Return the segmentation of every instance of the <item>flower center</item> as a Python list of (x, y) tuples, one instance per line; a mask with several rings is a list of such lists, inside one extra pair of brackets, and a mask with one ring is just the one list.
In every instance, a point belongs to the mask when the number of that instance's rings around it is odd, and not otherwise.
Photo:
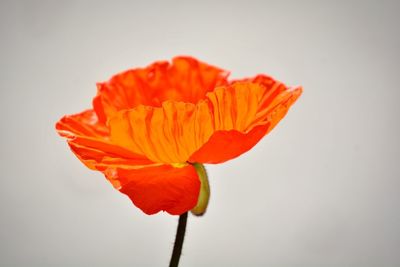
[(171, 163), (170, 165), (176, 168), (182, 168), (187, 166), (188, 165), (190, 164), (186, 162), (182, 162), (180, 163)]

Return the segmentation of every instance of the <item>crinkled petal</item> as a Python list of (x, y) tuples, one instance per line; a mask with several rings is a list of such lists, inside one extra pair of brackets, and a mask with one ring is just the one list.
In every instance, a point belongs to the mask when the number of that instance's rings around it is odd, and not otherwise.
[(236, 157), (242, 154), (252, 148), (267, 132), (269, 128), (270, 124), (264, 124), (266, 125), (261, 125), (254, 128), (248, 133), (243, 133), (239, 131), (235, 130), (223, 131), (216, 131), (206, 143), (190, 157), (189, 162), (216, 163), (223, 162)]
[(119, 190), (128, 196), (137, 207), (147, 214), (154, 214), (160, 211), (165, 211), (173, 215), (179, 215), (192, 209), (197, 204), (200, 188), (200, 181), (194, 167), (191, 164), (181, 168), (175, 168), (169, 165), (157, 166), (126, 170), (120, 168), (114, 169), (110, 169), (104, 172), (107, 178), (115, 184), (117, 183), (121, 184)]
[(94, 138), (103, 139), (107, 138), (108, 134), (108, 130), (105, 124), (99, 122), (96, 113), (92, 110), (87, 110), (80, 113), (72, 115), (68, 115), (61, 118), (56, 124), (56, 129), (59, 134), (64, 137), (71, 138), (77, 136), (85, 136)]
[(142, 155), (137, 154), (122, 147), (110, 142), (108, 128), (103, 124), (99, 122), (96, 115), (93, 110), (88, 110), (81, 113), (73, 115), (65, 116), (58, 122), (56, 124), (56, 128), (59, 134), (68, 139), (68, 143), (71, 149), (75, 154), (85, 165), (91, 169), (99, 170), (103, 170), (108, 167), (117, 167), (132, 168), (139, 164), (139, 166), (153, 164), (152, 162)]
[(199, 61), (190, 57), (175, 57), (171, 63), (164, 61), (157, 62), (145, 68), (132, 69), (116, 75), (112, 77), (110, 81), (98, 84), (98, 93), (93, 102), (93, 105), (100, 120), (104, 122), (111, 117), (119, 110), (130, 109), (140, 105), (160, 107), (164, 101), (170, 100), (191, 103), (197, 103), (200, 99), (204, 98), (207, 92), (211, 91), (217, 86), (227, 84), (227, 80), (228, 72), (218, 68)]
[(222, 88), (218, 88), (215, 92), (209, 94), (209, 98), (213, 104), (215, 124), (215, 132), (205, 144), (190, 157), (189, 162), (214, 163), (220, 163), (234, 158), (242, 154), (250, 149), (264, 136), (274, 128), (277, 124), (286, 114), (291, 106), (300, 96), (302, 91), (301, 87), (288, 88), (282, 84), (276, 82), (272, 87), (256, 86), (252, 83), (241, 83), (234, 83), (232, 87), (226, 89)]
[(144, 106), (140, 106), (133, 109), (121, 111), (109, 121), (111, 132), (111, 140), (119, 145), (127, 148), (135, 153), (142, 154), (154, 162), (169, 163), (178, 163), (185, 162), (189, 159), (190, 155), (209, 139), (213, 132), (213, 118), (207, 101), (201, 101), (196, 105), (189, 103), (167, 101), (163, 103), (163, 106), (159, 108)]

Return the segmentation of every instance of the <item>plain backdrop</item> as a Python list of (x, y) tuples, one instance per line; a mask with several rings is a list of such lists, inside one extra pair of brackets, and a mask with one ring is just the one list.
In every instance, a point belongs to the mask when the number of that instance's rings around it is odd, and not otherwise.
[(231, 71), (234, 78), (266, 73), (290, 85), (304, 85), (304, 93), (282, 122), (252, 150), (238, 158), (223, 164), (208, 166), (212, 193), (209, 209), (203, 218), (190, 216), (181, 262), (181, 267), (220, 266), (400, 266), (400, 173), (399, 169), (400, 149), (399, 105), (400, 95), (400, 3), (394, 1), (108, 1), (8, 1), (0, 0), (0, 266), (168, 266), (178, 218), (164, 213), (148, 217), (134, 206), (126, 196), (113, 189), (101, 173), (90, 171), (70, 152), (65, 140), (57, 136), (53, 126), (61, 116), (78, 112), (90, 107), (92, 98), (96, 92), (95, 82), (108, 80), (111, 75), (132, 67), (145, 66), (157, 60), (168, 60), (177, 55), (189, 55)]

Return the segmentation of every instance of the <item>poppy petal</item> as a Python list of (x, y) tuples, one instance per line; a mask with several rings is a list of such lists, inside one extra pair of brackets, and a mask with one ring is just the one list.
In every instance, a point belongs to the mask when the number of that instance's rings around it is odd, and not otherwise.
[(155, 162), (166, 163), (179, 163), (186, 162), (189, 158), (191, 154), (199, 148), (209, 139), (213, 132), (213, 118), (207, 101), (201, 101), (196, 105), (189, 103), (167, 101), (159, 108), (144, 106), (139, 106), (133, 109), (121, 111), (109, 121), (111, 132), (111, 140), (120, 146), (125, 147), (136, 153), (145, 155), (146, 157)]
[(189, 160), (190, 162), (213, 163), (220, 163), (234, 158), (242, 154), (250, 149), (266, 134), (269, 127), (269, 123), (265, 125), (257, 126), (247, 133), (243, 133), (239, 131), (235, 130), (223, 131), (219, 131), (215, 132), (209, 140), (198, 150), (191, 156)]
[(104, 172), (106, 176), (109, 180), (117, 180), (120, 184), (120, 191), (128, 196), (137, 207), (147, 214), (154, 214), (160, 211), (165, 211), (173, 215), (179, 215), (192, 209), (197, 204), (200, 188), (200, 181), (195, 169), (192, 165), (187, 165), (181, 168), (176, 168), (169, 165), (158, 166), (127, 170), (119, 168), (115, 169), (109, 169)]
[(290, 107), (300, 96), (302, 91), (301, 87), (288, 88), (283, 85), (276, 82), (274, 86), (269, 88), (252, 83), (245, 83), (241, 82), (232, 85), (230, 88), (218, 88), (212, 93), (208, 95), (213, 105), (215, 124), (216, 131), (206, 143), (190, 157), (189, 162), (214, 163), (220, 163), (229, 160), (238, 156), (252, 148), (265, 135), (273, 129), (276, 125), (286, 114)]
[(150, 165), (155, 163), (150, 161), (146, 158), (140, 155), (134, 154), (128, 151), (117, 151), (121, 148), (101, 144), (97, 146), (102, 148), (98, 149), (88, 146), (86, 146), (81, 142), (73, 140), (69, 140), (68, 143), (73, 153), (77, 156), (79, 160), (83, 163), (89, 168), (93, 170), (98, 170), (102, 171), (110, 167), (121, 167), (127, 169), (136, 168)]
[(143, 156), (132, 152), (124, 148), (111, 143), (108, 136), (109, 135), (109, 131), (107, 127), (98, 121), (97, 117), (93, 110), (88, 110), (74, 115), (64, 116), (61, 120), (56, 123), (56, 129), (60, 135), (68, 138), (68, 143), (71, 149), (80, 160), (90, 169), (101, 170), (111, 166), (123, 166), (127, 168), (138, 165), (140, 166), (154, 163)]
[(190, 57), (177, 57), (172, 60), (172, 63), (165, 61), (156, 62), (145, 68), (139, 68), (126, 71), (114, 76), (107, 82), (98, 84), (98, 93), (93, 102), (94, 109), (102, 122), (106, 122), (106, 117), (112, 117), (118, 110), (130, 109), (140, 105), (160, 107), (165, 100), (180, 101), (191, 103), (197, 103), (200, 99), (204, 98), (207, 92), (211, 91), (217, 86), (227, 84), (227, 80), (228, 72), (216, 67), (207, 64)]
[(92, 110), (87, 110), (80, 113), (72, 115), (68, 115), (61, 118), (56, 124), (56, 129), (59, 134), (64, 137), (71, 138), (77, 136), (84, 136), (98, 138), (107, 138), (108, 134), (108, 130), (105, 124), (99, 122), (96, 113)]

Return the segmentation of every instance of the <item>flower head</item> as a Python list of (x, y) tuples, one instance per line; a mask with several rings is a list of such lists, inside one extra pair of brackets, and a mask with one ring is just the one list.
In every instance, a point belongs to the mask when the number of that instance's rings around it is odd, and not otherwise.
[(233, 81), (228, 80), (229, 72), (188, 57), (175, 57), (171, 63), (164, 61), (154, 63), (147, 67), (129, 70), (113, 76), (109, 81), (97, 84), (98, 92), (93, 101), (93, 108), (77, 114), (65, 116), (55, 125), (60, 136), (66, 137), (72, 151), (88, 168), (103, 172), (114, 187), (129, 196), (135, 205), (148, 214), (153, 214), (162, 210), (172, 214), (181, 214), (195, 207), (199, 198), (200, 181), (193, 163), (221, 163), (236, 157), (249, 150), (281, 120), (302, 92), (302, 87), (289, 87), (265, 75)]

